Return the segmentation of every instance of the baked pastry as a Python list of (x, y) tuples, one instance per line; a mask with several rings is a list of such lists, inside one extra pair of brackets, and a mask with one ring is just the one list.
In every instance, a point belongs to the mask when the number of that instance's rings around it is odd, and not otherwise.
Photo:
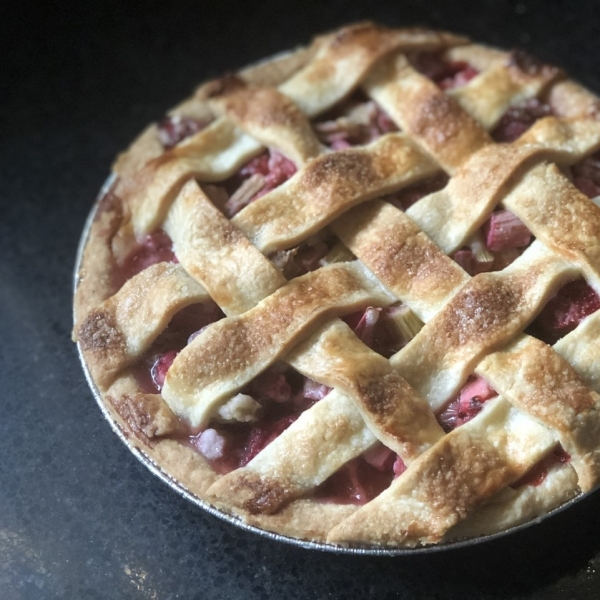
[(310, 46), (201, 86), (192, 97), (144, 132), (116, 162), (114, 185), (100, 199), (83, 252), (76, 286), (74, 336), (106, 405), (125, 434), (165, 472), (199, 498), (258, 527), (297, 538), (361, 546), (415, 546), (489, 534), (531, 519), (598, 485), (600, 474), (600, 312), (600, 210), (593, 201), (600, 189), (600, 103), (594, 95), (552, 68), (518, 52), (504, 53), (447, 33), (417, 29), (393, 30), (362, 22), (316, 38)]

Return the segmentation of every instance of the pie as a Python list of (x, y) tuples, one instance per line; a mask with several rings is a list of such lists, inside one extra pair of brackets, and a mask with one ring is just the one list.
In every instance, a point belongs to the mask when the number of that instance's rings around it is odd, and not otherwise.
[(191, 98), (149, 127), (115, 163), (113, 183), (99, 200), (80, 261), (76, 287), (74, 337), (107, 408), (130, 442), (197, 498), (256, 527), (295, 538), (348, 546), (412, 547), (488, 535), (531, 520), (596, 487), (600, 479), (600, 213), (600, 100), (557, 69), (520, 52), (501, 52), (448, 33), (419, 29), (389, 29), (361, 22), (315, 38), (311, 45), (200, 86)]

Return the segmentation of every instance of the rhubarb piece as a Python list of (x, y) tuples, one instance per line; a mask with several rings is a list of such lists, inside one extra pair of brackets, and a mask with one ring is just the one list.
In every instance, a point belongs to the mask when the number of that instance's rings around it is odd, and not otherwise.
[(579, 190), (590, 198), (595, 198), (600, 196), (600, 152), (597, 152), (591, 156), (587, 157), (577, 164), (572, 167), (573, 183)]
[(185, 139), (199, 132), (207, 126), (208, 122), (179, 115), (172, 115), (164, 118), (157, 124), (159, 140), (165, 149), (170, 149)]
[(401, 305), (395, 305), (381, 309), (370, 307), (347, 316), (342, 319), (355, 331), (360, 340), (372, 349), (385, 357), (389, 357), (397, 352), (403, 347), (419, 332), (423, 325), (421, 321), (408, 307)]
[(335, 150), (341, 150), (351, 147), (370, 143), (389, 132), (398, 131), (398, 127), (384, 110), (372, 100), (353, 105), (345, 114), (336, 118), (315, 123), (314, 128), (320, 140)]
[(600, 298), (596, 293), (584, 280), (580, 279), (571, 282), (562, 287), (555, 296), (546, 305), (532, 325), (532, 334), (549, 344), (553, 344), (568, 333), (574, 330), (585, 317), (600, 309)]
[(438, 421), (447, 433), (473, 419), (481, 410), (485, 402), (497, 396), (497, 392), (482, 378), (477, 376), (471, 376), (465, 385), (461, 390), (457, 398), (453, 401), (440, 413), (437, 416)]
[(423, 74), (435, 82), (443, 90), (455, 89), (464, 85), (480, 73), (478, 70), (468, 63), (464, 61), (446, 61), (441, 57), (439, 52), (422, 52), (411, 58), (414, 67)]
[(489, 253), (483, 244), (480, 246), (476, 243), (469, 247), (464, 247), (457, 251), (452, 256), (453, 260), (463, 268), (468, 273), (473, 276), (483, 272), (487, 272), (494, 269), (494, 256)]
[(423, 322), (418, 317), (408, 306), (403, 305), (399, 306), (393, 306), (388, 308), (383, 311), (383, 318), (389, 321), (392, 326), (396, 331), (396, 340), (403, 340), (403, 345), (415, 337), (423, 326)]
[(394, 479), (398, 477), (403, 473), (406, 471), (407, 467), (402, 458), (398, 455), (396, 455), (395, 462), (394, 460), (393, 467)]
[(500, 142), (512, 142), (517, 139), (526, 131), (539, 119), (553, 114), (550, 106), (535, 98), (531, 98), (520, 104), (512, 107), (508, 109), (501, 119), (498, 125), (492, 134), (495, 141)]
[(225, 216), (231, 218), (251, 202), (266, 185), (266, 177), (258, 173), (255, 173), (245, 180), (232, 196), (225, 202), (224, 207)]
[(363, 457), (366, 462), (380, 471), (388, 471), (393, 468), (397, 455), (390, 449), (381, 443), (380, 442), (364, 453)]
[(302, 392), (302, 397), (308, 399), (315, 400), (319, 400), (326, 396), (331, 390), (331, 388), (323, 384), (320, 384), (308, 378), (305, 378), (303, 383)]
[(227, 217), (231, 218), (246, 206), (258, 198), (273, 190), (295, 174), (297, 168), (293, 162), (274, 149), (269, 149), (269, 151), (249, 161), (232, 179), (241, 179), (240, 185), (224, 205), (224, 211)]
[(490, 251), (495, 252), (512, 248), (522, 248), (528, 246), (531, 242), (531, 233), (523, 222), (515, 215), (507, 210), (493, 212), (484, 226), (487, 247)]
[(480, 231), (477, 231), (469, 243), (469, 246), (473, 255), (474, 263), (476, 272), (485, 272), (491, 270), (494, 260), (494, 256), (490, 252), (483, 239), (483, 237)]
[(145, 236), (144, 239), (133, 248), (116, 271), (113, 276), (116, 287), (119, 288), (127, 281), (150, 266), (160, 262), (170, 262), (177, 263), (178, 261), (173, 251), (173, 242), (161, 228)]
[(379, 319), (379, 315), (382, 309), (368, 307), (364, 312), (359, 322), (356, 326), (354, 330), (357, 336), (367, 346), (372, 347), (375, 336), (375, 327)]

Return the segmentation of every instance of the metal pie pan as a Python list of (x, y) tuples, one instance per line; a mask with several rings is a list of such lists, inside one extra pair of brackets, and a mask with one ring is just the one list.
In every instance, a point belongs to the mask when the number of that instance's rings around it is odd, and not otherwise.
[[(566, 510), (593, 492), (581, 493), (553, 510), (527, 522), (496, 533), (463, 540), (445, 542), (435, 545), (412, 548), (385, 548), (369, 546), (355, 546), (349, 547), (299, 539), (271, 532), (246, 523), (240, 518), (222, 511), (203, 500), (187, 489), (185, 485), (167, 473), (151, 458), (134, 444), (125, 434), (108, 409), (90, 373), (79, 344), (77, 344), (79, 357), (89, 386), (103, 414), (115, 433), (141, 463), (173, 490), (190, 502), (212, 515), (245, 531), (254, 533), (268, 539), (311, 550), (318, 550), (336, 554), (371, 556), (411, 556), (436, 553), (478, 545), (500, 539), (533, 526)], [(83, 253), (100, 200), (108, 191), (116, 179), (112, 174), (105, 182), (91, 211), (84, 226), (77, 253), (74, 275), (74, 291), (76, 289)]]

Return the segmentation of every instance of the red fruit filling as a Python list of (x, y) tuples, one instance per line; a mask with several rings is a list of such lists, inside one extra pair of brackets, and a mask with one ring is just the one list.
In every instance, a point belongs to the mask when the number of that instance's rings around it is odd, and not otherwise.
[(173, 245), (171, 239), (163, 230), (159, 229), (149, 234), (139, 243), (135, 247), (124, 260), (122, 264), (115, 270), (113, 276), (115, 285), (119, 288), (127, 281), (151, 265), (161, 262), (178, 262), (173, 250)]
[(155, 341), (145, 357), (132, 370), (142, 391), (146, 393), (159, 393), (162, 388), (166, 374), (178, 352), (189, 343), (190, 337), (210, 324), (224, 317), (223, 313), (215, 302), (211, 301), (189, 306), (181, 310), (174, 316), (168, 326)]
[(592, 288), (583, 280), (579, 279), (571, 282), (562, 287), (554, 297), (546, 305), (527, 331), (532, 335), (551, 345), (575, 329), (584, 318), (600, 309), (600, 298)]
[(464, 247), (457, 251), (452, 256), (453, 260), (463, 268), (468, 273), (473, 276), (481, 272), (486, 271), (485, 265), (481, 265), (477, 260), (472, 250), (468, 247)]
[(323, 260), (329, 252), (335, 241), (334, 236), (324, 240), (318, 239), (312, 240), (308, 240), (296, 247), (289, 250), (278, 251), (268, 256), (274, 265), (280, 270), (287, 279), (291, 279), (315, 270), (322, 266)]
[(571, 167), (573, 178), (573, 183), (579, 190), (590, 198), (595, 198), (600, 196), (600, 151), (584, 159), (578, 164)]
[(352, 504), (361, 505), (368, 502), (377, 496), (391, 484), (392, 480), (401, 475), (406, 469), (405, 462), (394, 452), (379, 442), (377, 444), (360, 456), (348, 462), (313, 491), (313, 496), (323, 502), (342, 504)]
[[(300, 414), (329, 392), (328, 388), (306, 378), (284, 365), (274, 365), (250, 383), (241, 393), (249, 396), (257, 406), (255, 422), (219, 421), (212, 422), (208, 429), (190, 438), (195, 447), (207, 458), (214, 469), (222, 474), (244, 466), (294, 422)], [(213, 440), (217, 447), (216, 451), (209, 445), (208, 440)], [(212, 429), (218, 436), (212, 433), (207, 438), (205, 434)]]
[(492, 133), (493, 139), (498, 142), (511, 142), (517, 139), (539, 119), (553, 114), (552, 109), (549, 105), (542, 102), (536, 98), (532, 98), (519, 105), (509, 108), (500, 121), (496, 128)]
[(313, 497), (327, 503), (363, 505), (377, 496), (389, 486), (393, 479), (393, 472), (391, 468), (383, 471), (367, 463), (364, 457), (357, 457), (346, 464), (314, 490)]
[(361, 93), (357, 92), (341, 106), (335, 109), (314, 125), (317, 135), (322, 142), (334, 150), (341, 150), (352, 147), (371, 143), (386, 133), (398, 131), (398, 127), (384, 110), (374, 101), (367, 98)]
[(497, 392), (482, 378), (477, 376), (471, 376), (459, 393), (458, 397), (449, 404), (442, 412), (437, 415), (437, 420), (445, 431), (449, 432), (463, 424), (473, 419), (482, 409), (485, 402), (497, 396)]
[(524, 248), (530, 245), (533, 238), (531, 233), (523, 222), (515, 215), (507, 210), (496, 210), (481, 228), (481, 236), (474, 239), (470, 246), (465, 246), (454, 253), (452, 258), (472, 276), (485, 272), (502, 270), (520, 256)]
[(401, 210), (405, 211), (419, 200), (426, 196), (444, 188), (448, 182), (449, 178), (446, 174), (441, 174), (405, 188), (404, 188), (383, 198)]
[(388, 358), (397, 352), (408, 343), (416, 333), (414, 330), (412, 337), (407, 337), (406, 330), (399, 326), (399, 322), (407, 321), (407, 330), (412, 331), (410, 317), (414, 316), (407, 307), (400, 305), (395, 305), (384, 308), (367, 307), (342, 318), (356, 334), (363, 343), (376, 352)]
[(525, 485), (536, 486), (541, 485), (547, 476), (550, 469), (557, 464), (565, 464), (571, 461), (571, 457), (560, 445), (547, 456), (535, 465), (522, 477), (517, 481), (512, 484), (512, 488), (517, 489)]
[(214, 423), (207, 429), (189, 438), (192, 446), (204, 456), (215, 471), (221, 474), (225, 474), (245, 465), (293, 423), (298, 415), (290, 414), (282, 416), (271, 415), (261, 418), (259, 424), (254, 425), (246, 423)]
[(161, 143), (165, 149), (170, 149), (180, 142), (205, 128), (208, 124), (208, 122), (178, 115), (167, 116), (160, 121), (157, 125), (158, 129), (158, 136)]
[(531, 233), (523, 222), (515, 215), (507, 210), (500, 210), (493, 213), (483, 227), (486, 246), (491, 252), (496, 252), (513, 248), (523, 248), (527, 246), (531, 243)]
[(246, 206), (255, 200), (271, 191), (286, 181), (296, 173), (297, 169), (293, 162), (274, 149), (269, 149), (268, 151), (250, 161), (234, 176), (224, 183), (225, 188), (232, 192), (229, 198), (221, 208), (227, 217), (231, 218)]
[(462, 61), (445, 61), (439, 52), (423, 53), (417, 54), (410, 59), (414, 67), (420, 72), (435, 82), (442, 90), (454, 89), (464, 85), (480, 73), (469, 63)]
[(263, 423), (252, 428), (240, 459), (239, 466), (244, 466), (275, 439), (297, 419), (297, 415), (291, 414), (280, 418), (274, 421)]

